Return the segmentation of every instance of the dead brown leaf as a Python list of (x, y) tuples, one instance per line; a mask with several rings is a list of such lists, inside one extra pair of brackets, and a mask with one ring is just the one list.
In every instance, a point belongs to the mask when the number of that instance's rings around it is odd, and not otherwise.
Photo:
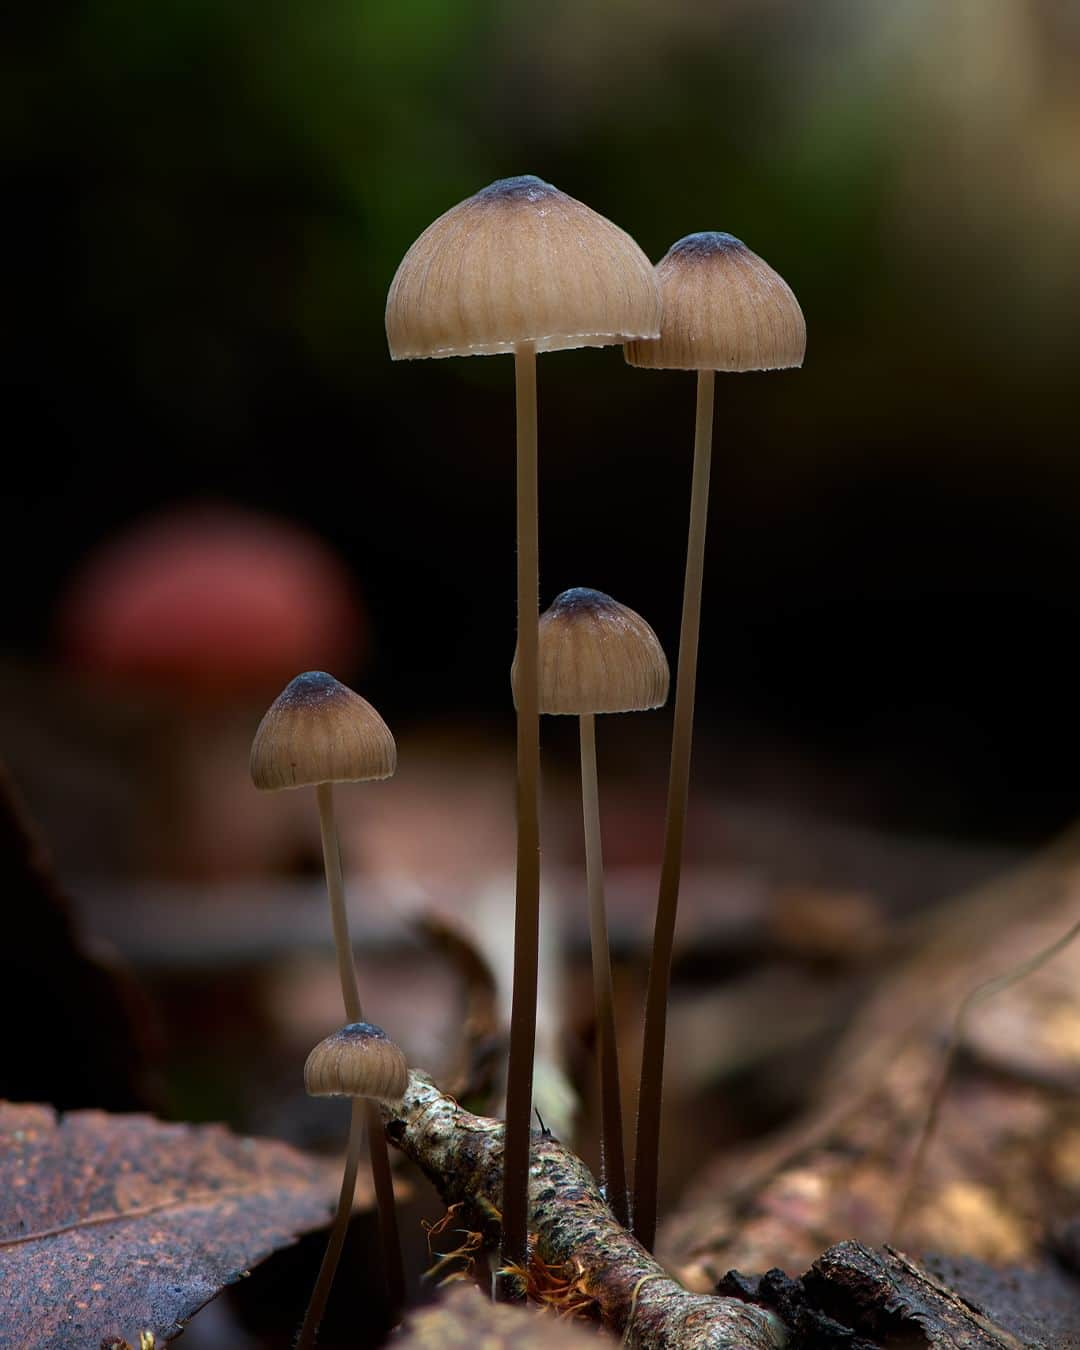
[(503, 1350), (512, 1346), (516, 1350), (587, 1350), (609, 1339), (594, 1329), (582, 1329), (562, 1321), (551, 1311), (542, 1312), (530, 1307), (493, 1303), (470, 1284), (450, 1290), (436, 1305), (418, 1312), (408, 1319), (402, 1336), (394, 1342), (399, 1350), (449, 1350), (456, 1346), (464, 1350)]
[(339, 1182), (338, 1168), (277, 1141), (242, 1138), (217, 1125), (166, 1124), (148, 1116), (79, 1111), (60, 1117), (49, 1106), (0, 1103), (0, 1346), (5, 1350), (95, 1346), (116, 1341), (138, 1346), (150, 1332), (159, 1344), (175, 1336), (199, 1308), (269, 1254), (328, 1222)]
[(925, 947), (886, 981), (843, 1040), (823, 1081), (820, 1110), (778, 1138), (706, 1167), (663, 1233), (662, 1254), (694, 1288), (710, 1288), (726, 1270), (805, 1269), (825, 1247), (849, 1238), (874, 1246), (893, 1237), (907, 1250), (970, 1257), (1005, 1266), (1036, 1261), (1049, 1227), (1080, 1209), (1080, 942), (1057, 951), (1054, 959), (980, 1005), (966, 1024), (934, 1135), (902, 1226), (896, 1224), (908, 1173), (934, 1091), (957, 1006), (973, 989), (1022, 965), (1073, 927), (1080, 897), (1080, 832), (1072, 831), (1058, 846), (1015, 874), (950, 905), (934, 920)]

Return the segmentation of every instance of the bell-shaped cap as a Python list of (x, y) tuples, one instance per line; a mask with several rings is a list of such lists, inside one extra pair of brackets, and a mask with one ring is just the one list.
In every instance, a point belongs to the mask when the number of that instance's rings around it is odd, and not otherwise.
[(398, 268), (390, 288), (386, 310), (386, 330), (392, 359), (505, 353), (523, 341), (533, 341), (537, 352), (615, 344), (637, 337), (656, 336), (660, 330), (660, 299), (654, 272), (645, 254), (627, 233), (589, 207), (532, 175), (496, 181), (436, 219), (411, 246)]
[(380, 1027), (364, 1022), (347, 1024), (319, 1043), (310, 1053), (305, 1064), (304, 1075), (307, 1093), (312, 1096), (339, 1096), (371, 1098), (382, 1101), (399, 1101), (406, 1091), (409, 1075), (405, 1055)]
[[(560, 594), (539, 618), (539, 709), (541, 713), (574, 715), (639, 711), (660, 707), (668, 697), (669, 669), (665, 654), (652, 628), (639, 614), (599, 591), (576, 587)], [(516, 698), (517, 686), (517, 655), (510, 673)]]
[(333, 782), (382, 779), (392, 776), (396, 767), (396, 746), (392, 734), (379, 714), (366, 700), (325, 672), (311, 670), (296, 677), (276, 699), (262, 719), (253, 741), (250, 760), (251, 775), (256, 788), (267, 791)]
[(663, 319), (659, 339), (627, 343), (626, 358), (631, 365), (651, 368), (732, 371), (769, 370), (802, 366), (806, 343), (805, 319), (794, 293), (780, 275), (735, 237), (717, 231), (689, 235), (675, 243), (655, 268), (663, 303)]

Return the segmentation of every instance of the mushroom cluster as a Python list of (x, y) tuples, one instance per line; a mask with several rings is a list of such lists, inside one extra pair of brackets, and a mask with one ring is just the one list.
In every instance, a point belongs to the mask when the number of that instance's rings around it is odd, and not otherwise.
[[(582, 804), (600, 1088), (605, 1194), (614, 1216), (649, 1248), (654, 1240), (666, 1010), (687, 810), (712, 440), (715, 372), (783, 369), (802, 364), (806, 324), (791, 288), (765, 263), (729, 233), (698, 233), (679, 239), (655, 268), (628, 233), (536, 176), (498, 180), (444, 213), (409, 247), (391, 283), (384, 321), (393, 360), (512, 353), (515, 365), (516, 433), (517, 643), (510, 679), (517, 719), (517, 843), (513, 978), (500, 1215), (502, 1272), (524, 1268), (528, 1260), (528, 1199), (538, 967), (540, 864), (539, 802), (540, 713), (579, 718)], [(546, 351), (622, 344), (630, 366), (697, 372), (697, 417), (664, 844), (647, 998), (631, 1205), (621, 1111), (621, 1091), (603, 882), (595, 729), (596, 714), (658, 709), (667, 699), (670, 672), (661, 644), (646, 620), (602, 592), (579, 588), (565, 591), (540, 615), (536, 355)], [(305, 1071), (309, 1093), (351, 1096), (353, 1123), (338, 1218), (299, 1344), (309, 1345), (330, 1288), (355, 1178), (362, 1101), (389, 1100), (406, 1090), (407, 1074), (400, 1050), (362, 1017), (347, 926), (331, 786), (333, 782), (390, 777), (396, 760), (393, 738), (370, 704), (325, 674), (298, 676), (273, 705), (256, 735), (251, 764), (256, 787), (269, 789), (316, 785), (333, 926), (348, 1024), (315, 1047)], [(369, 1108), (371, 1146), (391, 1301), (399, 1306), (402, 1286), (385, 1139), (374, 1106)], [(498, 1292), (513, 1298), (516, 1283), (507, 1277)]]

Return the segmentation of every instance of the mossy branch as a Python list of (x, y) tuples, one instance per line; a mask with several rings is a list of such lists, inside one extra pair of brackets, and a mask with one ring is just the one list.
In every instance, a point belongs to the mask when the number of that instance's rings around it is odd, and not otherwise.
[[(571, 1151), (550, 1135), (532, 1133), (528, 1215), (534, 1260), (567, 1273), (577, 1294), (591, 1298), (601, 1323), (628, 1345), (645, 1350), (667, 1346), (690, 1350), (775, 1350), (785, 1345), (786, 1333), (779, 1319), (765, 1310), (736, 1299), (688, 1293), (612, 1216), (591, 1173)], [(464, 1217), (494, 1250), (499, 1244), (504, 1128), (501, 1122), (472, 1115), (439, 1090), (426, 1075), (413, 1070), (403, 1102), (382, 1107), (388, 1138), (423, 1169), (447, 1204), (462, 1203)]]

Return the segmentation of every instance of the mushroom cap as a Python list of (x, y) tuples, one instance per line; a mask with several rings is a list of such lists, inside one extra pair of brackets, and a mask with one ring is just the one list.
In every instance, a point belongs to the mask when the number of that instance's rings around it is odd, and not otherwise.
[(346, 1025), (316, 1045), (306, 1060), (304, 1074), (307, 1093), (312, 1096), (341, 1096), (370, 1098), (386, 1101), (399, 1101), (407, 1088), (409, 1073), (405, 1055), (380, 1027), (363, 1021)]
[(419, 236), (402, 259), (390, 287), (386, 309), (386, 328), (391, 357), (401, 359), (506, 353), (523, 341), (533, 341), (537, 352), (615, 344), (637, 337), (656, 336), (660, 330), (660, 299), (654, 272), (645, 254), (627, 233), (587, 206), (530, 174), (496, 181), (444, 213)]
[(382, 779), (392, 776), (396, 768), (396, 747), (393, 736), (376, 710), (363, 698), (324, 671), (308, 671), (293, 679), (264, 715), (253, 741), (250, 759), (251, 776), (257, 789), (267, 791), (334, 782)]
[[(667, 699), (670, 668), (654, 630), (639, 614), (603, 593), (586, 588), (574, 588), (561, 593), (539, 618), (539, 709), (541, 713), (575, 715), (640, 711), (660, 707)], [(517, 655), (510, 674), (516, 697), (517, 685)]]
[(801, 366), (805, 355), (806, 331), (804, 316), (792, 289), (771, 267), (733, 236), (716, 231), (689, 235), (675, 243), (655, 268), (663, 303), (663, 320), (658, 340), (628, 342), (624, 354), (631, 365), (648, 368), (735, 371), (769, 370)]

